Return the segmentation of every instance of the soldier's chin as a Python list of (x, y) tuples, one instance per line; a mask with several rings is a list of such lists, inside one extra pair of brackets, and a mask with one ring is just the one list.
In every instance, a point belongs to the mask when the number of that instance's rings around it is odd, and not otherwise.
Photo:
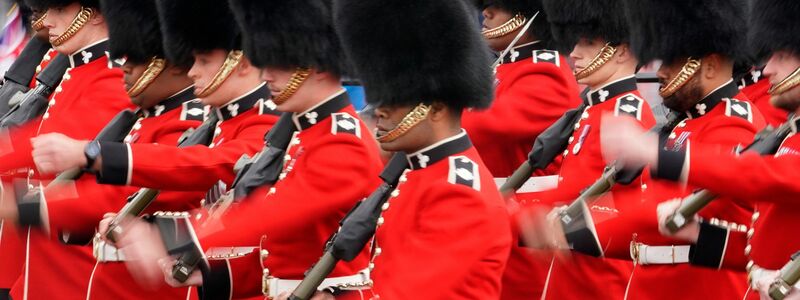
[(770, 103), (777, 108), (792, 112), (796, 111), (800, 105), (800, 90), (796, 87), (791, 90), (779, 95), (773, 95), (770, 99)]

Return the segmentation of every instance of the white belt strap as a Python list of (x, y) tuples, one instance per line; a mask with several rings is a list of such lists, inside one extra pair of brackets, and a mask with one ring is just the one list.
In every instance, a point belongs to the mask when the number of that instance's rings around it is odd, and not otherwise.
[[(371, 285), (369, 269), (365, 269), (354, 275), (341, 277), (325, 278), (317, 289), (320, 290), (331, 287), (337, 287), (344, 290), (351, 289), (359, 289)], [(301, 280), (287, 280), (270, 277), (264, 284), (269, 286), (268, 295), (264, 295), (271, 299), (276, 297), (280, 294), (284, 292), (292, 293), (301, 282)]]
[[(680, 264), (689, 262), (689, 258), (690, 246), (686, 245), (657, 246), (653, 246), (637, 243), (632, 248), (631, 258), (639, 264), (645, 265), (652, 264)], [(635, 253), (638, 249), (638, 255)]]
[(125, 261), (125, 257), (122, 251), (100, 239), (96, 237), (93, 241), (93, 254), (97, 261), (101, 263), (112, 262), (121, 262)]
[[(558, 175), (550, 175), (548, 176), (538, 176), (529, 178), (517, 191), (519, 193), (525, 193), (540, 192), (549, 190), (554, 189), (558, 186)], [(494, 178), (495, 182), (498, 187), (502, 186), (508, 179), (507, 177), (498, 178)]]

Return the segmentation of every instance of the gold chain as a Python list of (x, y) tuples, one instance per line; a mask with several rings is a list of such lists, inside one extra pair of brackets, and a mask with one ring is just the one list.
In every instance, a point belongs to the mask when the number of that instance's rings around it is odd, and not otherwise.
[(166, 62), (164, 59), (153, 57), (147, 68), (143, 73), (137, 80), (129, 89), (127, 93), (130, 97), (134, 97), (138, 96), (152, 84), (152, 83), (162, 72), (165, 68)]
[(207, 97), (216, 91), (233, 73), (233, 71), (239, 64), (244, 55), (241, 50), (231, 50), (228, 54), (225, 60), (222, 65), (218, 71), (212, 79), (209, 85), (199, 92), (196, 92), (196, 97), (201, 98)]
[(527, 18), (519, 13), (505, 23), (497, 27), (491, 29), (483, 30), (482, 35), (487, 39), (493, 39), (501, 37), (511, 33), (517, 30), (523, 26), (527, 22)]
[(45, 27), (44, 24), (44, 19), (46, 18), (47, 14), (45, 11), (38, 19), (32, 21), (31, 24), (31, 26), (32, 30), (37, 31), (39, 31)]
[(86, 7), (81, 7), (81, 11), (75, 17), (70, 25), (67, 30), (50, 43), (54, 46), (59, 46), (71, 38), (86, 25), (86, 24), (94, 14), (94, 9)]
[(426, 118), (432, 107), (432, 106), (420, 103), (404, 117), (400, 123), (393, 129), (384, 135), (376, 137), (377, 141), (382, 143), (386, 142), (390, 142), (395, 140), (406, 133), (409, 130), (418, 124)]
[(598, 70), (610, 60), (616, 52), (617, 48), (610, 45), (610, 43), (606, 43), (602, 49), (599, 52), (592, 60), (589, 65), (579, 72), (577, 72), (574, 74), (577, 80), (583, 79), (589, 76)]
[(311, 70), (307, 68), (297, 68), (292, 75), (284, 89), (283, 89), (279, 95), (273, 97), (272, 101), (277, 105), (283, 104), (291, 97), (296, 93), (305, 81), (311, 74)]
[(797, 68), (796, 70), (780, 82), (770, 87), (768, 93), (774, 96), (780, 95), (792, 89), (800, 84), (800, 68)]
[(685, 85), (696, 73), (699, 70), (702, 63), (700, 59), (694, 59), (690, 57), (684, 65), (678, 75), (677, 75), (665, 86), (659, 90), (659, 93), (662, 98), (665, 98), (671, 96)]

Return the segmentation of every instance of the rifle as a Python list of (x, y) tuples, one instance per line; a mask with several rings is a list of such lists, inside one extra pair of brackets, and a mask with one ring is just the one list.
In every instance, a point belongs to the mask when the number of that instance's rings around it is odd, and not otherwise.
[[(680, 206), (672, 215), (668, 217), (664, 225), (670, 232), (674, 233), (683, 227), (703, 208), (719, 196), (706, 189), (701, 189), (684, 198)], [(774, 129), (769, 126), (757, 134), (753, 142), (745, 148), (736, 150), (737, 154), (745, 152), (751, 152), (763, 155), (768, 155), (775, 154), (783, 141), (791, 132), (791, 126), (789, 121)]]
[[(130, 196), (129, 196), (126, 203), (116, 216), (110, 223), (107, 230), (103, 235), (110, 241), (115, 242), (115, 238), (114, 233), (118, 233), (119, 224), (128, 216), (138, 216), (153, 202), (160, 192), (158, 189), (142, 188)], [(178, 147), (180, 148), (198, 145), (204, 145), (208, 146), (212, 143), (218, 119), (215, 114), (211, 114), (211, 116), (198, 127), (195, 129), (188, 129), (179, 140)]]
[(17, 95), (20, 99), (17, 105), (13, 106), (9, 110), (0, 120), (0, 128), (7, 128), (19, 126), (43, 114), (47, 107), (49, 98), (55, 88), (61, 81), (69, 65), (69, 61), (67, 56), (59, 54), (52, 60), (44, 70), (37, 75), (37, 83), (35, 87), (24, 94)]
[(354, 206), (348, 214), (340, 222), (339, 231), (331, 236), (326, 244), (324, 253), (320, 260), (307, 271), (305, 277), (288, 298), (290, 300), (307, 300), (316, 292), (318, 287), (331, 272), (340, 260), (351, 261), (359, 254), (375, 233), (377, 221), (382, 211), (382, 207), (390, 197), (408, 166), (408, 162), (405, 153), (400, 152), (395, 154), (387, 164), (380, 176), (383, 182), (374, 192)]
[(34, 77), (36, 68), (44, 56), (50, 49), (50, 44), (35, 37), (32, 37), (6, 72), (4, 76), (4, 81), (0, 89), (0, 115), (7, 113), (14, 102), (19, 100), (21, 95), (29, 90), (29, 84)]
[(769, 286), (769, 296), (775, 300), (782, 300), (792, 291), (792, 287), (800, 280), (800, 261), (796, 260), (800, 253), (795, 253), (787, 264), (782, 267), (780, 271), (780, 277), (775, 279), (775, 281)]

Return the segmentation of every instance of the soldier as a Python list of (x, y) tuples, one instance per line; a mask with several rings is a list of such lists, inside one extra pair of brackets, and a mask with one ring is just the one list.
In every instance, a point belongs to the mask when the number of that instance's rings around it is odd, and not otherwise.
[[(800, 211), (795, 201), (800, 194), (796, 169), (799, 163), (800, 139), (797, 130), (800, 119), (796, 116), (800, 111), (800, 91), (797, 71), (800, 66), (800, 42), (795, 38), (800, 29), (800, 23), (794, 18), (800, 11), (800, 5), (792, 2), (769, 0), (757, 0), (751, 18), (750, 42), (754, 51), (770, 56), (763, 73), (771, 83), (770, 91), (772, 104), (796, 115), (789, 122), (791, 131), (774, 156), (760, 156), (754, 153), (745, 153), (740, 156), (721, 155), (701, 144), (693, 144), (677, 152), (683, 164), (662, 165), (657, 162), (672, 154), (663, 149), (653, 151), (658, 146), (632, 136), (613, 135), (606, 142), (619, 144), (619, 159), (628, 162), (642, 162), (674, 169), (667, 172), (681, 176), (669, 179), (682, 181), (690, 185), (708, 189), (716, 194), (745, 200), (754, 205), (755, 211), (750, 222), (745, 224), (748, 230), (733, 230), (728, 226), (720, 226), (720, 222), (696, 218), (673, 236), (693, 243), (691, 263), (703, 266), (732, 268), (736, 270), (747, 270), (752, 288), (761, 293), (761, 299), (768, 299), (767, 289), (777, 276), (779, 270), (800, 247), (800, 239), (785, 233), (785, 229), (794, 224)], [(673, 212), (680, 203), (672, 200), (659, 206), (658, 214), (662, 224), (664, 219)], [(627, 131), (623, 124), (615, 124), (617, 128)], [(793, 287), (790, 296), (800, 296)], [(751, 298), (758, 299), (757, 293), (751, 293)]]
[[(125, 143), (157, 143), (167, 145), (176, 145), (179, 137), (188, 129), (198, 126), (203, 119), (204, 106), (194, 97), (191, 78), (186, 74), (192, 64), (190, 51), (186, 49), (179, 50), (181, 61), (166, 61), (156, 14), (155, 1), (101, 1), (101, 10), (108, 23), (110, 40), (110, 53), (112, 58), (126, 60), (121, 68), (124, 73), (125, 86), (133, 103), (140, 107), (140, 116), (125, 139)], [(118, 209), (124, 202), (125, 196), (136, 191), (135, 187), (99, 186), (92, 177), (86, 176), (77, 181), (74, 195), (60, 195), (58, 190), (46, 193), (35, 205), (43, 207), (20, 215), (21, 223), (29, 224), (50, 233), (58, 239), (53, 242), (36, 240), (46, 246), (30, 246), (69, 255), (68, 264), (50, 264), (50, 271), (58, 273), (69, 272), (58, 268), (71, 268), (78, 264), (95, 265), (95, 255), (99, 262), (94, 268), (91, 278), (85, 278), (89, 283), (88, 289), (75, 296), (90, 299), (137, 299), (144, 294), (138, 289), (127, 288), (132, 280), (125, 280), (129, 275), (121, 261), (124, 257), (117, 254), (116, 249), (95, 243), (94, 251), (77, 250), (75, 246), (66, 246), (61, 243), (84, 245), (90, 241), (96, 226), (105, 212)], [(199, 204), (196, 200), (202, 197), (202, 193), (164, 193), (159, 194), (159, 200), (153, 208), (186, 209)], [(34, 142), (34, 161), (40, 164), (46, 163), (53, 151), (63, 151), (70, 149), (81, 157), (83, 145), (40, 144), (48, 140), (44, 136)], [(152, 295), (162, 299), (184, 299), (187, 291), (174, 290), (165, 285), (160, 292)], [(31, 256), (31, 260), (45, 260), (48, 258)]]
[(500, 296), (501, 276), (510, 250), (511, 238), (505, 205), (496, 189), (490, 174), (460, 124), (459, 118), (463, 108), (486, 108), (491, 98), (491, 75), (487, 56), (478, 35), (478, 29), (461, 1), (384, 1), (378, 2), (336, 1), (337, 29), (365, 87), (368, 100), (376, 107), (378, 141), (384, 150), (406, 152), (411, 170), (402, 178), (392, 198), (383, 206), (373, 246), (373, 267), (374, 293), (382, 299), (456, 299), (496, 299)]
[[(201, 286), (198, 290), (201, 299), (222, 299), (258, 296), (274, 297), (283, 292), (292, 292), (305, 272), (316, 260), (327, 239), (338, 227), (338, 221), (360, 200), (367, 196), (379, 183), (378, 175), (382, 165), (376, 143), (350, 103), (341, 82), (347, 63), (333, 28), (330, 1), (273, 0), (269, 1), (232, 1), (231, 5), (244, 34), (246, 51), (253, 62), (263, 70), (263, 78), (269, 86), (278, 109), (289, 113), (297, 131), (289, 144), (280, 180), (272, 186), (256, 190), (221, 217), (221, 231), (213, 226), (194, 226), (200, 246), (204, 248), (240, 246), (220, 257), (209, 253), (201, 268), (192, 274), (185, 284)], [(167, 261), (162, 264), (167, 275), (162, 275), (159, 265), (148, 264), (149, 253), (161, 245), (156, 236), (148, 235), (144, 224), (122, 225), (125, 229), (119, 243), (126, 254), (146, 259), (129, 262), (134, 270), (145, 276), (155, 271), (154, 279), (161, 280), (166, 276), (171, 285), (180, 285), (170, 274), (174, 262)], [(354, 261), (337, 265), (322, 287), (369, 287), (368, 253), (366, 249)], [(154, 254), (156, 259), (166, 258), (163, 247)], [(359, 299), (359, 291), (339, 295)]]
[[(553, 123), (569, 109), (577, 107), (580, 103), (578, 87), (565, 55), (555, 50), (556, 46), (551, 34), (547, 14), (542, 8), (541, 0), (480, 0), (475, 2), (484, 17), (482, 34), (492, 50), (503, 56), (496, 68), (495, 97), (487, 110), (466, 110), (462, 116), (462, 125), (500, 187), (518, 166), (526, 160), (536, 137)], [(503, 299), (529, 299), (542, 293), (551, 257), (551, 252), (513, 247), (511, 256), (503, 282)], [(529, 193), (539, 192), (557, 185), (557, 174), (560, 157), (545, 170), (535, 170), (535, 176), (519, 191), (526, 193), (517, 196), (523, 200), (530, 197)], [(528, 22), (532, 22), (527, 32), (520, 32)], [(518, 35), (519, 40), (511, 44)]]
[[(121, 82), (123, 74), (107, 56), (108, 44), (105, 20), (98, 10), (98, 1), (65, 1), (28, 1), (29, 5), (47, 10), (43, 25), (48, 29), (50, 42), (59, 53), (68, 56), (70, 67), (55, 90), (43, 115), (18, 128), (10, 130), (3, 146), (4, 150), (0, 160), (0, 171), (21, 170), (16, 176), (28, 181), (33, 185), (33, 180), (43, 178), (33, 167), (30, 138), (46, 133), (59, 132), (75, 138), (92, 139), (113, 116), (130, 105)], [(50, 284), (52, 277), (48, 265), (55, 261), (65, 262), (60, 252), (48, 257), (47, 262), (27, 259), (36, 255), (37, 248), (26, 248), (26, 254), (20, 260), (26, 262), (23, 272), (24, 276), (19, 277), (12, 291), (12, 296), (17, 299), (38, 298), (47, 298), (49, 293), (76, 295), (85, 290), (86, 280), (91, 272), (91, 265), (76, 265), (59, 279), (65, 285), (55, 287)], [(23, 226), (22, 237), (27, 244), (32, 239), (48, 239), (43, 233)], [(13, 193), (7, 193), (3, 206), (14, 206)]]
[[(578, 197), (582, 191), (600, 178), (605, 168), (610, 162), (602, 159), (600, 145), (600, 121), (604, 114), (633, 117), (642, 128), (649, 128), (655, 125), (655, 119), (649, 106), (637, 89), (635, 74), (638, 62), (629, 45), (629, 36), (623, 13), (622, 0), (594, 1), (562, 1), (542, 0), (555, 38), (567, 46), (574, 46), (570, 55), (578, 82), (589, 87), (581, 117), (575, 125), (563, 156), (559, 177), (558, 188), (538, 195), (538, 200), (550, 204), (569, 203)], [(581, 254), (567, 257), (557, 254), (561, 258), (554, 260), (547, 282), (545, 298), (599, 298), (618, 299), (624, 297), (625, 288), (630, 275), (631, 263), (613, 258), (597, 258)], [(591, 206), (592, 213), (605, 217), (614, 215), (616, 211), (632, 203), (638, 203), (642, 192), (646, 187), (646, 181), (640, 177), (629, 185), (619, 185), (613, 188), (608, 196)], [(573, 284), (580, 280), (582, 288), (576, 290)]]
[[(666, 106), (680, 115), (681, 120), (670, 130), (665, 130), (661, 145), (668, 149), (683, 149), (689, 145), (704, 144), (717, 153), (730, 153), (736, 145), (747, 144), (764, 124), (763, 117), (741, 93), (732, 80), (733, 62), (741, 57), (743, 52), (744, 18), (744, 1), (700, 1), (689, 2), (641, 1), (626, 1), (626, 15), (630, 21), (632, 49), (642, 63), (661, 58), (663, 62), (657, 74), (661, 83), (660, 93)], [(656, 205), (671, 198), (684, 196), (690, 193), (694, 187), (662, 181), (652, 181), (643, 196), (642, 204), (624, 209), (615, 219), (587, 224), (583, 230), (594, 232), (582, 238), (573, 235), (565, 240), (570, 245), (585, 244), (602, 245), (606, 257), (630, 259), (636, 264), (625, 294), (631, 299), (656, 298), (704, 299), (709, 297), (729, 299), (741, 298), (746, 290), (741, 272), (720, 272), (689, 265), (689, 245), (677, 240), (664, 238), (658, 232), (658, 222), (655, 212)], [(749, 218), (747, 207), (740, 207), (729, 199), (713, 204), (703, 213), (704, 217), (723, 218), (740, 224)], [(676, 162), (662, 161), (652, 172), (653, 177), (660, 178), (671, 176), (663, 165)], [(611, 151), (608, 144), (603, 143), (603, 153)], [(606, 161), (614, 161), (616, 156), (607, 157)], [(621, 166), (638, 167), (642, 165), (628, 164)], [(609, 133), (604, 129), (601, 136)]]
[(788, 114), (784, 109), (776, 107), (771, 104), (769, 91), (771, 83), (764, 73), (764, 66), (754, 67), (747, 72), (741, 75), (741, 79), (737, 81), (739, 88), (743, 94), (745, 94), (764, 116), (767, 125), (776, 127), (787, 121)]

